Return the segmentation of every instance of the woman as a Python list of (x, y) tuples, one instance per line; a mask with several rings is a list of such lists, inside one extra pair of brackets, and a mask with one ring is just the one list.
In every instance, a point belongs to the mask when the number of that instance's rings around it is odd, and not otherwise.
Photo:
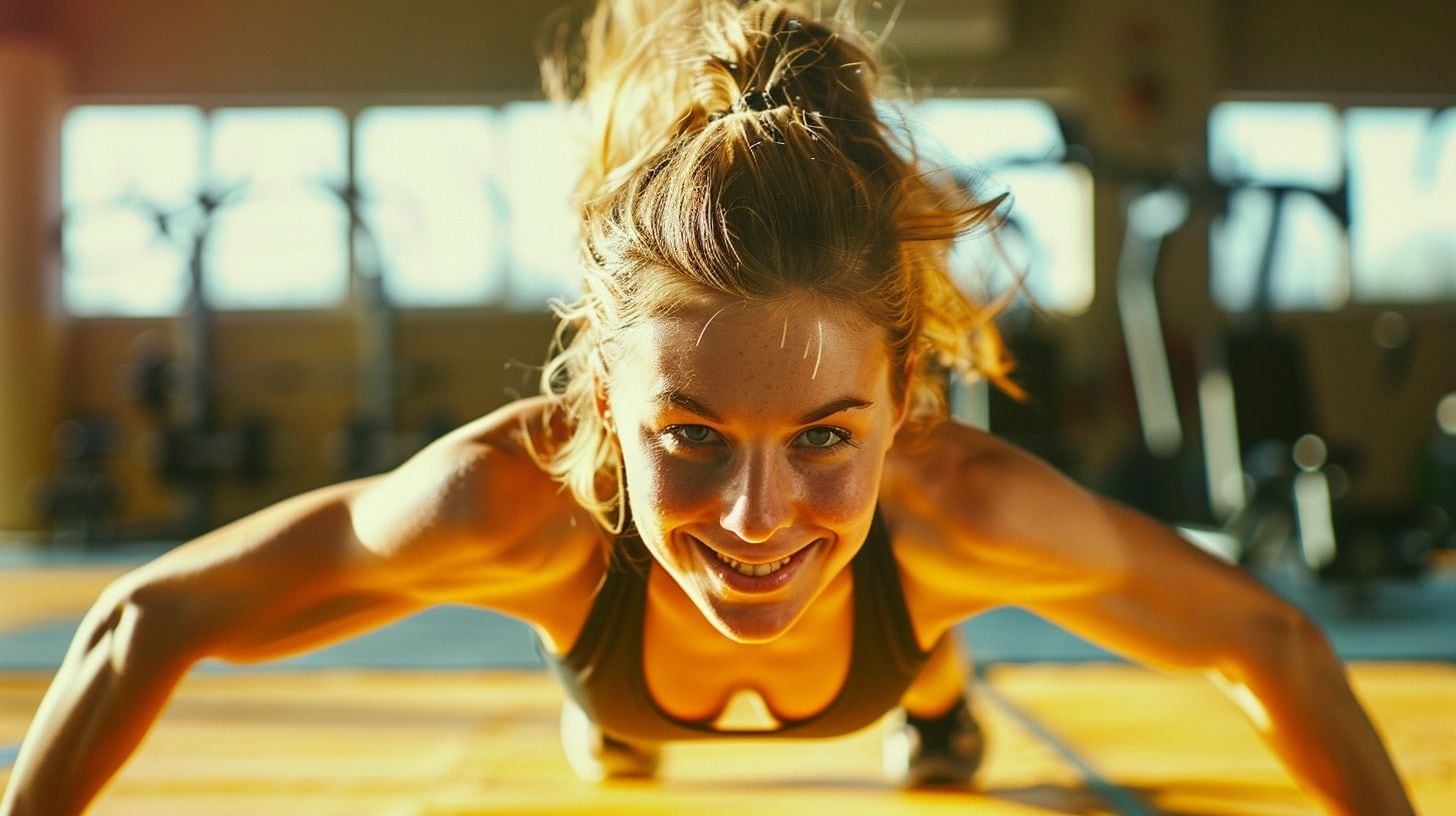
[(1411, 813), (1399, 780), (1328, 645), (1308, 620), (1237, 570), (1205, 556), (1162, 525), (1088, 494), (1020, 450), (945, 418), (940, 388), (947, 371), (1005, 382), (991, 316), (958, 293), (945, 274), (952, 239), (993, 218), (1000, 201), (973, 202), (901, 153), (873, 105), (878, 81), (872, 51), (851, 33), (774, 3), (700, 2), (603, 4), (589, 23), (581, 62), (547, 66), (550, 83), (594, 112), (591, 160), (580, 188), (585, 296), (563, 312), (557, 352), (542, 378), (548, 396), (515, 403), (448, 436), (390, 474), (312, 492), (251, 516), (171, 552), (111, 585), (86, 619), (25, 740), (0, 815), (79, 813), (135, 747), (186, 670), (203, 657), (253, 662), (320, 646), (438, 603), (472, 603), (516, 616), (534, 627), (573, 700), (562, 722), (571, 762), (586, 777), (651, 773), (657, 742), (741, 733), (819, 736), (856, 730), (903, 703), (918, 750), (899, 768), (907, 782), (968, 778), (980, 746), (961, 694), (963, 669), (946, 640), (955, 624), (996, 605), (1019, 604), (1140, 662), (1208, 671), (1233, 691), (1290, 770), (1332, 813)]

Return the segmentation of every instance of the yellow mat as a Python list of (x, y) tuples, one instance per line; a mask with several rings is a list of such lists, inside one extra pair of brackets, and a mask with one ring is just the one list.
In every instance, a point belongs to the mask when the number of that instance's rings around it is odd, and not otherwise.
[(62, 567), (37, 567), (0, 571), (0, 604), (0, 632), (13, 631), (54, 620), (76, 619), (89, 608), (107, 585), (125, 572), (127, 568), (114, 566), (66, 566)]
[[(1112, 814), (1124, 812), (1097, 787), (1105, 779), (1146, 812), (1186, 816), (1316, 814), (1230, 703), (1203, 680), (1157, 674), (1126, 665), (1000, 667), (989, 673), (979, 709), (993, 742), (979, 792), (898, 793), (882, 780), (878, 728), (832, 741), (695, 744), (668, 747), (660, 781), (595, 787), (575, 780), (561, 756), (556, 732), (561, 693), (542, 671), (322, 672), (295, 674), (198, 674), (190, 677), (142, 749), (92, 811), (96, 816), (329, 816), (465, 816), (469, 814), (879, 814)], [(1382, 664), (1355, 667), (1357, 687), (1386, 734), (1425, 814), (1456, 812), (1456, 667)], [(0, 746), (17, 741), (41, 694), (45, 676), (0, 676)]]
[[(1321, 813), (1300, 791), (1233, 704), (1202, 677), (1160, 674), (1130, 666), (1091, 665), (1075, 666), (1041, 665), (997, 668), (988, 675), (993, 689), (1019, 710), (1052, 729), (1059, 740), (1103, 776), (1135, 794), (1155, 813), (1231, 816), (1278, 816)], [(1456, 667), (1439, 664), (1362, 663), (1351, 668), (1353, 686), (1382, 732), (1421, 812), (1433, 816), (1456, 813)]]

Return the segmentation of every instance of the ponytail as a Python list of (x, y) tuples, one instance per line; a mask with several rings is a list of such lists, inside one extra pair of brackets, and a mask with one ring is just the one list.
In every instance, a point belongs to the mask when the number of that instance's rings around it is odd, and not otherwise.
[(622, 330), (689, 300), (773, 300), (804, 291), (853, 305), (885, 332), (896, 398), (909, 397), (911, 421), (931, 421), (945, 415), (945, 373), (989, 379), (1018, 394), (1007, 378), (1011, 364), (992, 320), (1001, 303), (983, 308), (957, 289), (948, 274), (948, 255), (957, 237), (976, 227), (993, 225), (1007, 197), (977, 202), (942, 173), (928, 172), (875, 108), (884, 85), (874, 47), (856, 33), (843, 8), (830, 20), (817, 20), (791, 3), (723, 0), (602, 0), (586, 22), (574, 48), (558, 45), (543, 63), (543, 81), (551, 98), (587, 109), (587, 159), (574, 200), (580, 217), (583, 296), (574, 303), (557, 305), (561, 324), (541, 383), (572, 430), (565, 443), (542, 457), (543, 463), (608, 529), (621, 529), (624, 489), (614, 435), (596, 415), (595, 400), (614, 363), (613, 340)]

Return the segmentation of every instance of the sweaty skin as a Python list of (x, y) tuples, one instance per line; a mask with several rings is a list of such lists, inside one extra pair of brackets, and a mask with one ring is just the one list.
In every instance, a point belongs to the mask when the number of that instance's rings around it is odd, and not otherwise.
[[(618, 432), (635, 527), (658, 563), (721, 636), (740, 643), (763, 643), (782, 637), (847, 566), (867, 534), (878, 498), (883, 463), (905, 412), (890, 396), (888, 362), (880, 332), (853, 317), (844, 306), (825, 304), (797, 309), (750, 309), (736, 304), (685, 310), (637, 328), (625, 340), (626, 353), (610, 383), (607, 405)], [(791, 559), (777, 574), (793, 573), (773, 591), (740, 591), (724, 576), (723, 562), (714, 552), (740, 563), (769, 567)], [(780, 312), (812, 315), (790, 319)]]
[[(849, 560), (863, 540), (876, 504), (885, 518), (917, 640), (926, 649), (950, 626), (992, 606), (1018, 604), (1140, 663), (1212, 674), (1257, 716), (1252, 722), (1299, 782), (1332, 814), (1411, 814), (1398, 776), (1326, 640), (1308, 619), (1234, 567), (1214, 560), (1159, 523), (1088, 493), (1034, 458), (993, 437), (946, 420), (911, 429), (890, 394), (884, 339), (845, 310), (810, 302), (682, 312), (636, 329), (601, 406), (621, 445), (633, 518), (656, 560), (649, 581), (643, 660), (649, 691), (662, 708), (683, 719), (710, 719), (738, 690), (751, 689), (780, 717), (812, 717), (834, 697), (849, 666)], [(570, 650), (590, 607), (610, 537), (542, 469), (530, 451), (550, 449), (563, 431), (543, 400), (526, 399), (456, 431), (388, 475), (326, 488), (283, 502), (169, 552), (109, 586), (86, 619), (30, 727), (0, 807), (0, 816), (80, 814), (132, 752), (190, 666), (209, 656), (248, 663), (320, 647), (439, 602), (472, 604), (510, 614), (534, 626), (554, 652)], [(751, 566), (792, 560), (765, 584), (742, 584), (714, 552)]]

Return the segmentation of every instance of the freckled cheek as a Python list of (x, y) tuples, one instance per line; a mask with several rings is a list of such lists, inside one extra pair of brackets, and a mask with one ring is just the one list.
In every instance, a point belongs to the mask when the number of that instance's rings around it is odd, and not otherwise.
[(669, 466), (657, 470), (658, 480), (654, 494), (655, 504), (664, 519), (696, 517), (704, 512), (711, 512), (717, 505), (721, 492), (722, 481), (719, 474), (707, 467)]
[(878, 470), (859, 461), (851, 461), (836, 466), (824, 467), (802, 475), (794, 481), (801, 499), (802, 512), (812, 517), (814, 523), (830, 527), (857, 522), (872, 508), (878, 497)]
[(673, 459), (659, 452), (645, 449), (634, 452), (624, 452), (627, 481), (635, 514), (648, 514), (661, 521), (670, 523), (681, 517), (690, 516), (716, 500), (718, 480), (709, 466)]

